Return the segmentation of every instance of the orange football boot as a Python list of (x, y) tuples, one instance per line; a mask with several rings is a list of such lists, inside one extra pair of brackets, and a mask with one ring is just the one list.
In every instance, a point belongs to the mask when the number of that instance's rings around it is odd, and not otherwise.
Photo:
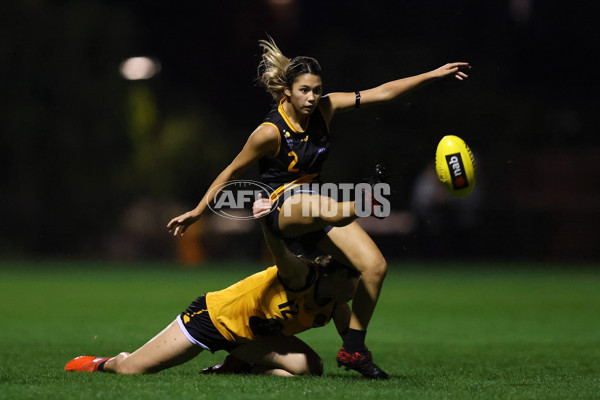
[(65, 371), (91, 372), (98, 372), (98, 367), (101, 363), (110, 359), (110, 357), (105, 357), (83, 356), (79, 356), (68, 362), (65, 367)]

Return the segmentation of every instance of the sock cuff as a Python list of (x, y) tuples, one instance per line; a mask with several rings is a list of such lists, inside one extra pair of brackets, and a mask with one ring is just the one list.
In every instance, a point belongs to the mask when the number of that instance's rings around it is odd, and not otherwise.
[(343, 340), (343, 345), (346, 351), (352, 352), (361, 351), (366, 349), (365, 340), (366, 334), (366, 330), (356, 330), (350, 328), (342, 338)]
[(105, 372), (104, 367), (105, 363), (109, 360), (105, 360), (101, 362), (98, 365), (97, 371), (100, 372)]

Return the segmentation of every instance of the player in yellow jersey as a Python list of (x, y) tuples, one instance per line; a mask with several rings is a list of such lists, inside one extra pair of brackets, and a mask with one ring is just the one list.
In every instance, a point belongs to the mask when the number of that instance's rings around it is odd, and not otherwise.
[[(374, 363), (370, 352), (366, 350), (348, 360), (340, 360), (340, 353), (337, 357), (338, 366), (344, 367), (348, 370), (355, 370), (365, 377), (371, 379), (387, 379), (388, 375)], [(265, 236), (275, 260), (288, 266), (297, 265), (297, 260), (292, 259), (285, 261), (289, 253), (288, 249), (280, 244), (268, 228), (268, 221), (261, 221)], [(226, 374), (231, 373), (244, 373), (248, 371), (250, 366), (233, 355), (229, 355), (224, 362), (216, 366), (205, 369), (204, 373)], [(271, 209), (272, 200), (260, 198), (253, 203), (253, 214), (256, 219), (268, 215)], [(230, 293), (223, 293), (217, 298), (221, 304), (238, 304), (242, 303), (235, 299), (235, 295), (243, 293), (245, 284), (238, 288), (232, 287)], [(310, 324), (312, 320), (313, 327), (319, 326), (325, 320), (326, 312), (316, 319), (314, 315), (317, 310), (313, 305), (308, 310), (312, 310), (310, 318), (299, 318), (294, 324), (303, 319)], [(276, 322), (271, 320), (272, 323), (265, 324), (263, 329), (269, 330), (274, 328), (285, 332), (290, 324)], [(349, 327), (349, 322), (334, 319), (341, 337), (347, 334)], [(297, 307), (288, 302), (284, 305), (295, 308), (289, 312), (296, 312), (303, 309), (307, 310), (306, 305)], [(348, 293), (348, 287), (337, 288), (341, 297), (343, 293)], [(343, 306), (345, 310), (343, 315), (348, 315), (344, 318), (350, 317), (346, 302)], [(245, 308), (238, 308), (238, 314), (246, 315)], [(249, 333), (250, 329), (246, 328), (241, 330)], [(271, 295), (263, 297), (270, 299)], [(333, 259), (330, 265), (335, 264)], [(223, 298), (229, 301), (222, 302)], [(331, 257), (326, 256), (326, 260)], [(281, 303), (280, 299), (276, 303)], [(252, 321), (249, 326), (252, 327)]]
[[(128, 374), (154, 373), (186, 362), (205, 350), (211, 351), (226, 350), (240, 363), (247, 367), (247, 372), (285, 376), (322, 375), (322, 362), (319, 356), (305, 343), (294, 335), (307, 329), (326, 325), (332, 318), (340, 334), (348, 328), (351, 313), (347, 302), (352, 298), (357, 286), (360, 273), (326, 256), (311, 261), (294, 256), (281, 241), (264, 229), (265, 237), (277, 264), (253, 275), (223, 290), (208, 293), (198, 298), (165, 329), (133, 353), (123, 352), (112, 358), (106, 357), (80, 356), (70, 361), (65, 367), (65, 371), (98, 372), (108, 372)], [(388, 378), (382, 375), (377, 378)]]

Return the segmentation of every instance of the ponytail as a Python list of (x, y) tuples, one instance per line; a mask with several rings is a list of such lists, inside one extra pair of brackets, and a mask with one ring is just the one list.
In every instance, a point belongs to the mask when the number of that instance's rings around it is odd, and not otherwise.
[(316, 75), (321, 76), (321, 69), (319, 63), (314, 58), (308, 57), (296, 57), (291, 60), (285, 56), (277, 46), (270, 36), (268, 40), (260, 40), (259, 45), (262, 49), (262, 59), (258, 67), (258, 78), (261, 83), (276, 101), (280, 101), (285, 95), (284, 90), (287, 88), (291, 89), (293, 83), (296, 77), (305, 73), (310, 73)]
[(285, 74), (291, 60), (284, 56), (277, 46), (272, 38), (268, 40), (260, 40), (259, 44), (263, 51), (262, 55), (262, 59), (259, 65), (258, 70), (259, 78), (261, 83), (276, 101), (278, 101), (284, 97), (284, 91), (287, 86)]

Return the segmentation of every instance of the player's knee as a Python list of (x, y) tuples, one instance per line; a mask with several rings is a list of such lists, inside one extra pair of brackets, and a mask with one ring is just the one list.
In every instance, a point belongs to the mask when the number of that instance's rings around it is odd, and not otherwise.
[(315, 354), (297, 354), (292, 361), (288, 366), (287, 371), (295, 376), (307, 376), (309, 375), (318, 376), (322, 375), (323, 371), (323, 366), (322, 361), (319, 356)]
[(387, 262), (381, 254), (380, 256), (371, 258), (367, 264), (362, 272), (363, 278), (376, 281), (383, 281), (387, 273)]

